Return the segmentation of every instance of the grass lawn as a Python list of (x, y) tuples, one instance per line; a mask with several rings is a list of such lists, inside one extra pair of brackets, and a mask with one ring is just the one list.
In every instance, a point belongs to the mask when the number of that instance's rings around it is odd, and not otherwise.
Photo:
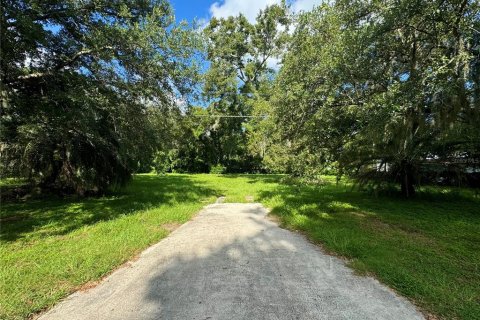
[(137, 177), (123, 192), (108, 197), (89, 199), (48, 199), (30, 200), (24, 203), (3, 203), (1, 208), (0, 277), (0, 319), (22, 319), (38, 311), (51, 306), (60, 299), (85, 284), (97, 280), (115, 268), (133, 257), (143, 249), (166, 236), (174, 225), (186, 222), (204, 205), (215, 200), (217, 194), (214, 190), (197, 183), (187, 176), (176, 176), (160, 177), (144, 175)]
[(323, 186), (304, 186), (281, 183), (282, 176), (262, 175), (170, 175), (166, 176), (138, 175), (125, 190), (109, 197), (84, 199), (39, 199), (16, 203), (3, 203), (1, 208), (0, 277), (0, 318), (21, 319), (50, 306), (69, 293), (104, 276), (151, 244), (166, 236), (172, 227), (188, 220), (205, 204), (213, 202), (217, 196), (225, 195), (227, 202), (250, 202), (249, 196), (271, 208), (285, 227), (300, 231), (329, 251), (349, 258), (349, 264), (361, 273), (373, 275), (405, 296), (410, 298), (425, 310), (445, 318), (480, 319), (480, 201), (467, 192), (455, 193), (450, 190), (433, 189), (419, 194), (416, 199), (407, 201), (394, 197), (377, 197), (351, 189), (348, 185), (336, 186), (330, 179)]

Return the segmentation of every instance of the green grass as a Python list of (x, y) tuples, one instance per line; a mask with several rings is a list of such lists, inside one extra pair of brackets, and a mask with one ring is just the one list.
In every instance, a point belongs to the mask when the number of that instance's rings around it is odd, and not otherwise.
[(444, 318), (480, 319), (480, 201), (467, 190), (456, 191), (451, 189), (431, 188), (409, 202), (392, 196), (378, 197), (354, 190), (348, 185), (336, 186), (330, 177), (323, 186), (309, 186), (281, 183), (282, 176), (266, 175), (169, 175), (165, 176), (139, 175), (124, 191), (111, 196), (92, 199), (32, 199), (25, 202), (5, 203), (1, 207), (0, 280), (0, 318), (20, 319), (51, 306), (60, 299), (85, 284), (98, 280), (151, 244), (168, 235), (168, 225), (182, 223), (189, 219), (205, 204), (213, 202), (217, 196), (225, 195), (227, 202), (250, 202), (249, 196), (271, 208), (285, 227), (300, 231), (332, 253), (347, 257), (350, 265), (360, 273), (373, 275), (426, 310)]
[(3, 178), (1, 179), (0, 180), (0, 187), (6, 188), (7, 187), (15, 187), (23, 185), (25, 182), (26, 181), (22, 179), (10, 178)]
[(97, 280), (138, 253), (149, 245), (156, 242), (168, 234), (167, 225), (183, 223), (190, 219), (205, 203), (214, 201), (216, 194), (214, 190), (197, 183), (187, 176), (176, 176), (160, 177), (144, 175), (135, 178), (128, 188), (114, 196), (92, 199), (41, 199), (18, 203), (2, 203), (1, 213), (0, 280), (0, 319), (21, 319), (52, 305), (60, 299), (86, 283)]

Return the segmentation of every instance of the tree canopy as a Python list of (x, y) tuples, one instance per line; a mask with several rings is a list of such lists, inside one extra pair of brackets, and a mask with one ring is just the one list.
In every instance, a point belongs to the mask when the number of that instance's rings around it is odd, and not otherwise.
[(2, 172), (27, 177), (36, 185), (78, 193), (99, 192), (126, 182), (134, 171), (181, 172), (277, 172), (314, 177), (327, 172), (352, 177), (362, 184), (383, 185), (398, 183), (404, 196), (412, 196), (419, 183), (467, 183), (479, 185), (480, 137), (480, 4), (473, 0), (332, 1), (323, 3), (311, 11), (294, 14), (285, 2), (266, 7), (252, 23), (244, 16), (211, 19), (203, 30), (175, 21), (172, 8), (167, 0), (68, 1), (4, 0), (1, 24), (1, 140)]
[(177, 93), (186, 93), (193, 85), (196, 77), (195, 66), (192, 59), (196, 49), (196, 35), (185, 25), (175, 24), (172, 9), (167, 1), (159, 0), (133, 1), (129, 0), (107, 1), (3, 1), (1, 27), (2, 116), (1, 145), (3, 170), (22, 175), (45, 187), (80, 193), (101, 191), (112, 185), (123, 184), (140, 164), (150, 158), (153, 151), (161, 144), (158, 130), (154, 127), (156, 116), (167, 120), (171, 109), (176, 107), (174, 98)]
[[(454, 159), (464, 163), (469, 159), (479, 159), (480, 136), (475, 128), (480, 118), (479, 81), (479, 4), (474, 1), (384, 1), (363, 2), (337, 1), (322, 6), (300, 17), (277, 81), (275, 104), (279, 128), (284, 138), (292, 142), (295, 153), (299, 154), (305, 169), (335, 165), (339, 174), (347, 174), (363, 181), (399, 181), (404, 195), (411, 196), (414, 192), (414, 185), (437, 163), (441, 163), (445, 172), (447, 164)], [(466, 170), (464, 166), (454, 169), (462, 172)]]

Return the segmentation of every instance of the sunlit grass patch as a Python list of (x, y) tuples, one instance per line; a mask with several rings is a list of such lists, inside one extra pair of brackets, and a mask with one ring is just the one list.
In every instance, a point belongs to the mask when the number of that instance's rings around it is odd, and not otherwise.
[(332, 212), (351, 212), (357, 210), (357, 211), (360, 210), (356, 207), (347, 202), (335, 201), (333, 201), (327, 204), (327, 208)]
[(23, 179), (19, 178), (2, 178), (4, 179), (0, 179), (0, 187), (12, 187), (24, 185), (27, 182)]

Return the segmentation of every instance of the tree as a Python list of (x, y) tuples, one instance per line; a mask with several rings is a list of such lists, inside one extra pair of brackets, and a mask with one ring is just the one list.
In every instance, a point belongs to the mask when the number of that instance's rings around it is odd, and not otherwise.
[(167, 1), (159, 0), (77, 1), (39, 0), (17, 1), (5, 0), (2, 4), (1, 74), (2, 96), (1, 114), (2, 128), (0, 134), (3, 171), (28, 177), (33, 182), (44, 187), (79, 193), (104, 191), (108, 187), (125, 183), (140, 164), (148, 161), (159, 142), (161, 135), (155, 130), (153, 113), (168, 118), (170, 108), (174, 108), (175, 94), (188, 92), (196, 78), (193, 58), (196, 48), (197, 36), (185, 25), (175, 25), (172, 9)]
[[(247, 148), (248, 140), (248, 130), (253, 129), (248, 124), (256, 101), (268, 99), (270, 94), (268, 90), (273, 79), (274, 71), (269, 63), (279, 58), (286, 40), (289, 19), (287, 7), (283, 4), (269, 6), (258, 15), (255, 23), (251, 23), (242, 15), (225, 19), (212, 18), (205, 31), (208, 46), (207, 57), (210, 62), (210, 66), (205, 76), (204, 93), (206, 100), (210, 102), (208, 109), (212, 116), (208, 136), (217, 159), (213, 159), (213, 164), (221, 164), (234, 171), (251, 171), (260, 169), (260, 161), (259, 154), (251, 154)], [(229, 116), (220, 118), (216, 115)]]
[(275, 101), (277, 118), (285, 139), (293, 140), (297, 152), (310, 155), (305, 167), (338, 165), (339, 174), (348, 173), (363, 182), (376, 181), (398, 181), (401, 185), (402, 193), (407, 197), (412, 196), (426, 163), (433, 160), (474, 156), (480, 149), (474, 127), (479, 118), (478, 81), (478, 44), (479, 4), (474, 1), (407, 1), (363, 2), (337, 1), (330, 5), (325, 5), (301, 17), (278, 80)]
[(176, 119), (169, 125), (169, 135), (168, 139), (169, 143), (158, 150), (154, 159), (154, 168), (157, 173), (176, 172), (205, 173), (209, 172), (215, 156), (214, 150), (212, 150), (208, 135), (209, 131), (210, 122), (206, 108), (191, 106), (185, 114), (179, 113), (172, 119)]

